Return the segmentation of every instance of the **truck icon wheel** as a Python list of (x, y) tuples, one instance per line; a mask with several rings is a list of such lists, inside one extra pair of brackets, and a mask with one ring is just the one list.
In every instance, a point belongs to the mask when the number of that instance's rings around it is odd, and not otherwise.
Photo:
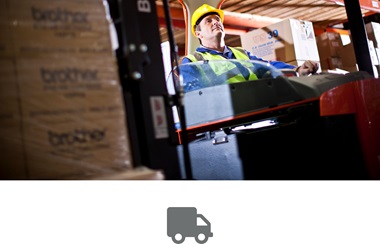
[(179, 244), (183, 242), (184, 242), (185, 238), (185, 236), (184, 236), (180, 233), (176, 233), (176, 234), (172, 236), (172, 239), (174, 243)]
[(207, 236), (203, 233), (199, 233), (199, 234), (195, 236), (195, 239), (197, 243), (202, 244), (207, 242), (208, 238), (208, 236)]

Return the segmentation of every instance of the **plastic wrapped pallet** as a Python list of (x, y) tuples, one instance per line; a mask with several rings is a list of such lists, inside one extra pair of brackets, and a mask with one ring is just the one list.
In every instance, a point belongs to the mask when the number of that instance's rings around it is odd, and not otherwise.
[(27, 177), (26, 173), (25, 158), (23, 151), (21, 128), (21, 120), (19, 96), (15, 71), (15, 66), (13, 60), (12, 59), (0, 59), (0, 179), (23, 179)]
[(109, 23), (106, 16), (105, 7), (102, 0), (91, 1), (87, 0), (22, 0), (14, 1), (8, 0), (9, 15), (11, 23), (15, 56), (18, 57), (52, 57), (60, 58), (63, 56), (88, 57), (99, 58), (113, 54), (109, 31)]
[[(105, 7), (102, 0), (21, 0), (17, 1), (0, 0), (0, 7), (5, 6), (0, 11), (6, 14), (0, 21), (0, 28), (9, 30), (10, 36), (4, 42), (4, 48), (13, 43), (11, 55), (9, 51), (0, 53), (1, 92), (1, 98), (0, 136), (1, 144), (0, 179), (60, 179), (89, 177), (93, 175), (106, 175), (132, 169), (133, 165), (130, 149), (126, 117), (116, 58), (113, 53)], [(7, 114), (9, 118), (4, 120)]]

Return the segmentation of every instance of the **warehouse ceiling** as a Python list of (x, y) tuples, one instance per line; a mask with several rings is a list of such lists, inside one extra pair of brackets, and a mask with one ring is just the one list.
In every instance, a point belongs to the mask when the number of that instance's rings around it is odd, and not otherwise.
[[(312, 21), (316, 33), (331, 28), (342, 28), (343, 24), (347, 22), (346, 7), (331, 0), (225, 0), (221, 7), (225, 12), (225, 19), (224, 23), (226, 31), (226, 44), (233, 46), (241, 46), (239, 35), (254, 29), (289, 18)], [(182, 5), (178, 0), (168, 0), (170, 8), (170, 14), (172, 18), (172, 29), (174, 34), (176, 45), (178, 46), (180, 56), (185, 51), (185, 24)], [(161, 41), (168, 41), (168, 36), (164, 12), (164, 7), (163, 0), (156, 0), (158, 14), (160, 25)], [(363, 16), (373, 14), (370, 10), (362, 9)]]

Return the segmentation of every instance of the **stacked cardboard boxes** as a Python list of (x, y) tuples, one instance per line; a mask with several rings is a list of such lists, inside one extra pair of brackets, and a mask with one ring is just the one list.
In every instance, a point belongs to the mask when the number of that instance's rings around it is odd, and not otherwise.
[(314, 33), (313, 25), (312, 22), (308, 21), (293, 19), (286, 19), (286, 20), (258, 29), (249, 32), (241, 35), (241, 39), (242, 47), (251, 52), (252, 54), (257, 56), (266, 60), (275, 60), (290, 63), (298, 66), (308, 59), (319, 63), (319, 55)]
[(324, 33), (316, 37), (316, 39), (318, 50), (320, 56), (321, 68), (323, 70), (328, 70), (337, 69), (335, 68), (343, 69), (343, 65), (341, 55), (342, 55), (343, 47), (342, 41), (339, 33), (331, 32), (324, 32)]
[(117, 65), (112, 48), (105, 8), (101, 0), (92, 1), (88, 0), (0, 0), (0, 27), (5, 36), (0, 38), (0, 129), (0, 179), (57, 179), (72, 178), (103, 174), (109, 174), (132, 168), (132, 164), (124, 106)]
[[(354, 50), (353, 43), (351, 42), (343, 46), (339, 33), (333, 33), (325, 32), (317, 37), (317, 42), (318, 48), (320, 55), (321, 65), (323, 70), (333, 69), (337, 68), (345, 70), (351, 72), (358, 71), (358, 67), (356, 62), (356, 58)], [(380, 52), (378, 45), (380, 38), (380, 24), (372, 22), (366, 24), (366, 28), (368, 40), (368, 46), (372, 64), (374, 67), (374, 74), (377, 78), (378, 75), (379, 59), (378, 57)]]

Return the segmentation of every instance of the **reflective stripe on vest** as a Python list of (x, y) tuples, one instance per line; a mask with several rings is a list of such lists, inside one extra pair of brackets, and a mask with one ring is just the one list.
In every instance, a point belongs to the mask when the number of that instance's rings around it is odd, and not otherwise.
[[(226, 62), (222, 66), (221, 63), (217, 63), (209, 62), (210, 66), (214, 74), (213, 76), (225, 75), (225, 73), (230, 74), (235, 74), (234, 76), (228, 77), (226, 83), (235, 83), (250, 80), (258, 80), (257, 76), (253, 73), (251, 69), (245, 68), (238, 62), (233, 62), (233, 59), (227, 59), (220, 55), (211, 54), (207, 52), (206, 53), (196, 52), (192, 55), (185, 56), (193, 62), (201, 61), (206, 60), (228, 60), (231, 62)], [(237, 60), (249, 60), (249, 58), (245, 52), (243, 48), (230, 48)], [(250, 67), (253, 67), (253, 64), (248, 63)], [(243, 75), (244, 71), (248, 74), (245, 76)], [(247, 63), (249, 62), (244, 62)]]

